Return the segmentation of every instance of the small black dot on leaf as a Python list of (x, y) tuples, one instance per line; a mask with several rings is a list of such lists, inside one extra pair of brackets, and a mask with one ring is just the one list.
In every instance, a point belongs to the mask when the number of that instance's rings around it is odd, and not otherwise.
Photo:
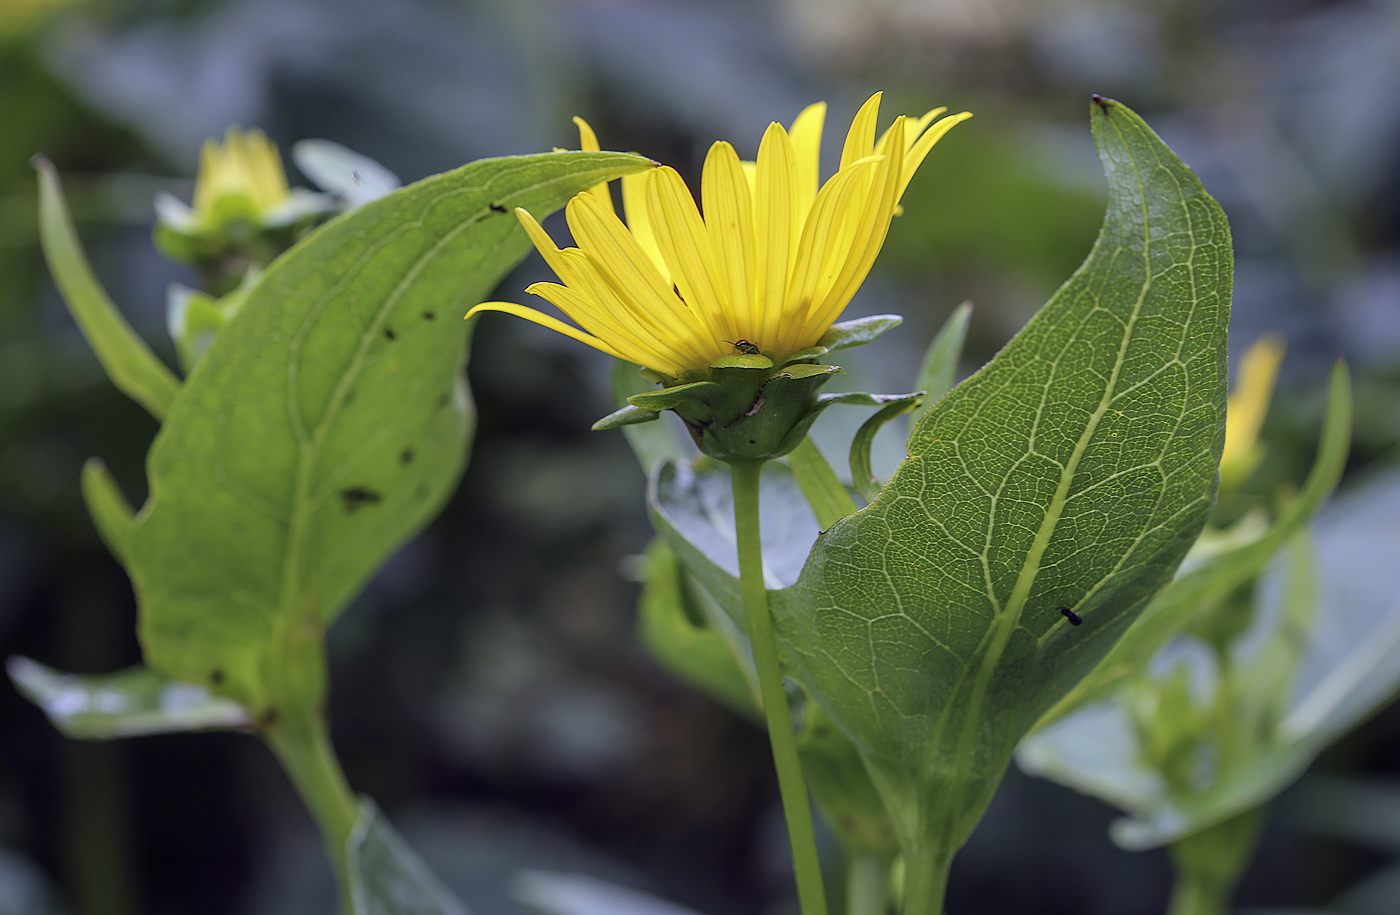
[(385, 326), (383, 333), (386, 339), (391, 341), (396, 339), (396, 333), (391, 327)]
[(216, 686), (221, 685), (225, 679), (225, 675), (223, 671), (219, 669), (216, 669), (210, 672), (209, 677), (211, 683)]
[(501, 213), (506, 212), (506, 208), (500, 204), (495, 202), (489, 203), (489, 209), (494, 212)]
[(1077, 626), (1083, 623), (1083, 619), (1071, 609), (1066, 607), (1063, 607), (1059, 609), (1060, 614), (1066, 618), (1072, 625)]
[(412, 462), (416, 455), (414, 449), (410, 448), (406, 448), (399, 454), (399, 459), (402, 464), (406, 465)]
[(376, 491), (363, 486), (353, 486), (341, 490), (339, 494), (346, 512), (352, 513), (364, 506), (377, 504), (382, 501), (382, 494)]
[(422, 318), (427, 321), (432, 321), (436, 319), (436, 315), (434, 311), (429, 310), (422, 312)]

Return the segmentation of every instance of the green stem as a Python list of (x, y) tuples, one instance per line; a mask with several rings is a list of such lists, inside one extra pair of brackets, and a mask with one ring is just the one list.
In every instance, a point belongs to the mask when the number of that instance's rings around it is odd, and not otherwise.
[(801, 913), (805, 915), (826, 915), (827, 909), (809, 802), (776, 649), (763, 572), (759, 511), (759, 490), (762, 461), (731, 463), (737, 543), (744, 611), (790, 839)]
[(267, 727), (262, 736), (277, 757), (309, 809), (321, 833), (327, 854), (335, 872), (343, 915), (352, 913), (347, 862), (347, 846), (358, 815), (358, 806), (335, 756), (323, 718), (318, 712), (309, 715), (279, 720)]
[(887, 915), (889, 902), (888, 895), (890, 859), (888, 855), (872, 852), (850, 853), (847, 874), (847, 902), (845, 915)]
[(1226, 915), (1228, 902), (1232, 888), (1215, 880), (1201, 879), (1199, 875), (1181, 873), (1177, 875), (1167, 915)]
[(947, 882), (952, 856), (940, 846), (936, 850), (927, 847), (905, 857), (904, 897), (903, 915), (942, 915)]
[(1263, 823), (1266, 806), (1261, 806), (1176, 841), (1169, 848), (1175, 873), (1175, 883), (1167, 915), (1225, 915), (1235, 888), (1255, 850)]

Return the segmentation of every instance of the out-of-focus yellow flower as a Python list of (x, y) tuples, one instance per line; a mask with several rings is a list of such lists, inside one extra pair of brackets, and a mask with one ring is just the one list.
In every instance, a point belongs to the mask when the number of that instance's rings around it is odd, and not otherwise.
[(19, 33), (42, 21), (45, 16), (62, 8), (73, 5), (74, 0), (0, 0), (0, 35), (8, 33)]
[(1244, 355), (1227, 406), (1226, 434), (1220, 467), (1222, 492), (1233, 490), (1253, 472), (1263, 457), (1263, 450), (1258, 441), (1259, 432), (1271, 401), (1279, 367), (1285, 352), (1285, 344), (1278, 335), (1269, 334), (1257, 341)]
[(206, 140), (201, 150), (201, 160), (194, 193), (194, 216), (200, 225), (211, 228), (240, 218), (256, 224), (264, 223), (288, 200), (290, 193), (280, 157), (274, 144), (259, 130), (243, 131), (237, 127), (228, 127), (223, 144), (213, 139)]
[(322, 212), (332, 207), (328, 197), (302, 189), (290, 189), (277, 148), (261, 130), (246, 131), (231, 125), (222, 143), (214, 139), (206, 140), (202, 148), (192, 208), (168, 194), (157, 194), (156, 207), (161, 224), (183, 235), (216, 238), (230, 227), (245, 224), (254, 231), (289, 225), (305, 216)]
[[(487, 301), (468, 312), (500, 311), (520, 316), (674, 380), (698, 376), (718, 359), (738, 353), (763, 353), (780, 365), (787, 356), (814, 346), (846, 307), (872, 266), (907, 183), (937, 141), (970, 113), (941, 117), (946, 109), (935, 109), (914, 120), (901, 116), (877, 138), (876, 123), (881, 95), (877, 93), (859, 110), (848, 132), (838, 171), (823, 184), (819, 183), (819, 151), (826, 106), (820, 102), (805, 109), (787, 130), (775, 122), (766, 130), (755, 163), (742, 162), (729, 142), (715, 142), (704, 164), (700, 192), (704, 217), (677, 172), (666, 166), (621, 179), (626, 225), (615, 213), (606, 184), (574, 196), (565, 211), (577, 248), (559, 249), (525, 209), (515, 212), (538, 249), (563, 283), (536, 283), (527, 290), (555, 304), (579, 325), (574, 327), (537, 310), (512, 303)], [(598, 149), (597, 139), (587, 124), (578, 119), (583, 149)]]

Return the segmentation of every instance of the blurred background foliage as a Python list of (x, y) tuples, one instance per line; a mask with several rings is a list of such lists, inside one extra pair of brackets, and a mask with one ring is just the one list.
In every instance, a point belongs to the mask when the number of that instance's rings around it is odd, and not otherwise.
[[(1086, 126), (1093, 91), (1131, 104), (1198, 173), (1232, 218), (1238, 255), (1232, 353), (1276, 329), (1289, 343), (1279, 396), (1264, 433), (1269, 455), (1249, 490), (1261, 500), (1305, 472), (1317, 432), (1323, 375), (1334, 357), (1349, 359), (1358, 378), (1354, 468), (1393, 465), (1400, 432), (1400, 2), (1392, 0), (569, 0), (0, 0), (0, 654), (22, 653), (67, 670), (105, 672), (138, 660), (130, 586), (95, 536), (77, 491), (80, 463), (100, 454), (134, 501), (144, 497), (143, 459), (156, 425), (108, 384), (52, 289), (36, 248), (33, 153), (57, 163), (99, 274), (137, 329), (174, 363), (164, 317), (165, 286), (195, 278), (158, 257), (149, 240), (155, 190), (188, 198), (200, 142), (233, 124), (261, 127), (282, 145), (322, 136), (378, 159), (408, 182), (483, 157), (577, 145), (570, 115), (588, 117), (606, 147), (643, 152), (695, 177), (710, 141), (723, 137), (751, 155), (765, 126), (822, 97), (830, 102), (829, 157), (839, 153), (839, 130), (872, 88), (888, 89), (886, 113), (945, 105), (977, 115), (940, 144), (909, 190), (880, 262), (847, 314), (903, 313), (905, 328), (850, 359), (850, 388), (907, 390), (929, 337), (959, 301), (975, 302), (965, 371), (989, 357), (1080, 263), (1102, 218), (1103, 181)], [(640, 478), (621, 436), (586, 431), (609, 410), (607, 358), (522, 322), (486, 319), (478, 330), (470, 368), (482, 419), (466, 482), (440, 519), (388, 565), (333, 631), (332, 726), (353, 786), (375, 797), (434, 868), (480, 915), (514, 915), (510, 876), (521, 867), (579, 871), (639, 887), (715, 915), (781, 912), (789, 879), (780, 813), (763, 734), (659, 670), (635, 636), (636, 556), (650, 537)], [(0, 915), (330, 912), (334, 890), (314, 831), (273, 761), (257, 743), (234, 734), (183, 735), (104, 744), (69, 743), (5, 683), (0, 696)], [(1332, 749), (1277, 809), (1238, 900), (1251, 911), (1394, 912), (1400, 782), (1400, 715), (1393, 707)], [(1014, 772), (954, 870), (952, 913), (1159, 913), (1170, 879), (1164, 854), (1122, 852), (1107, 840), (1108, 807)], [(509, 299), (546, 271), (533, 257), (501, 289)], [(885, 471), (902, 453), (887, 432)]]

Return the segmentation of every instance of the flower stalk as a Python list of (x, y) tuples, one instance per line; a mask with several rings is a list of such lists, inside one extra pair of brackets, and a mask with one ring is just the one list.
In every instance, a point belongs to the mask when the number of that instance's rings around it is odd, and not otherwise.
[(762, 460), (730, 463), (743, 608), (757, 675), (762, 705), (769, 734), (790, 841), (801, 912), (805, 915), (826, 915), (827, 908), (810, 807), (779, 662), (763, 575), (759, 498)]

